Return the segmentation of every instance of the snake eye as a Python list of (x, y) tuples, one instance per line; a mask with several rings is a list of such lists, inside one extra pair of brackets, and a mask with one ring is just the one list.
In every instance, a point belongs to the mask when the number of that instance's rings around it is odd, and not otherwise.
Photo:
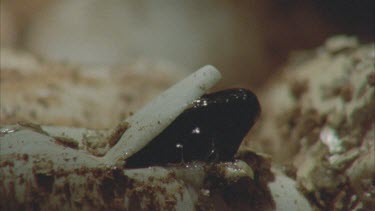
[(204, 95), (194, 101), (192, 107), (186, 110), (179, 116), (161, 133), (156, 137), (144, 148), (126, 160), (126, 167), (140, 167), (173, 163), (196, 161), (228, 161), (232, 159), (244, 137), (254, 124), (260, 112), (260, 106), (257, 98), (251, 91), (243, 89), (231, 89)]

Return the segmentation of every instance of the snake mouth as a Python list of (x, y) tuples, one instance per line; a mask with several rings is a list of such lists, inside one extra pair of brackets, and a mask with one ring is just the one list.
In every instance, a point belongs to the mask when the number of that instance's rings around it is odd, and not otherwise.
[(161, 166), (170, 164), (187, 163), (195, 161), (214, 162), (219, 162), (232, 161), (243, 139), (254, 124), (258, 117), (261, 111), (259, 101), (254, 93), (245, 89), (229, 89), (209, 94), (206, 94), (196, 100), (183, 112), (165, 129), (144, 147), (126, 160), (125, 167), (130, 168), (139, 168), (151, 166)]

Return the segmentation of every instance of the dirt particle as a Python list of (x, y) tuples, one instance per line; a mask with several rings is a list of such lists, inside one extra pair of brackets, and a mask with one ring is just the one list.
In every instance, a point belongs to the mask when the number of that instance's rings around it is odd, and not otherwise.
[(375, 73), (372, 73), (368, 75), (367, 78), (367, 83), (371, 86), (375, 86)]
[(34, 131), (42, 134), (49, 135), (49, 134), (44, 131), (40, 125), (28, 122), (18, 122), (19, 125), (25, 127)]
[(130, 104), (131, 103), (135, 100), (135, 96), (133, 94), (129, 93), (122, 93), (119, 98), (125, 102), (126, 104)]
[(74, 170), (76, 174), (80, 175), (84, 175), (88, 172), (88, 168), (86, 167), (82, 167), (78, 169), (76, 169)]
[(349, 84), (347, 84), (341, 88), (340, 93), (342, 99), (346, 102), (350, 102), (352, 98), (353, 94), (353, 87)]
[(93, 176), (96, 178), (98, 178), (102, 176), (103, 174), (102, 170), (98, 169), (94, 169), (92, 172)]
[(118, 141), (120, 138), (129, 127), (129, 123), (127, 122), (121, 122), (117, 127), (114, 132), (113, 132), (109, 138), (108, 142), (110, 147), (114, 146)]
[(48, 108), (49, 106), (48, 98), (44, 97), (40, 97), (36, 99), (36, 102), (42, 106), (44, 108)]
[(71, 138), (66, 137), (62, 137), (62, 136), (60, 137), (54, 137), (55, 141), (56, 144), (61, 145), (65, 147), (73, 148), (74, 149), (78, 149), (79, 144), (78, 141), (75, 140)]
[(149, 176), (151, 177), (148, 177), (148, 181), (149, 183), (153, 183), (155, 179), (153, 176)]
[(2, 161), (1, 167), (5, 167), (8, 166), (13, 167), (14, 165), (14, 163), (8, 160), (7, 160), (3, 162)]
[(28, 154), (23, 154), (22, 158), (24, 161), (28, 161), (29, 157)]
[(290, 90), (292, 94), (296, 99), (300, 99), (301, 96), (308, 91), (308, 81), (306, 80), (296, 80), (291, 83)]
[(19, 178), (19, 183), (22, 185), (25, 181), (24, 176), (22, 173)]

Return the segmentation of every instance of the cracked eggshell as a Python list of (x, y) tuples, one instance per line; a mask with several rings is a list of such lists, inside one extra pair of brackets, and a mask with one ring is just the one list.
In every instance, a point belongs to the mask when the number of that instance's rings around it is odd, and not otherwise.
[[(3, 209), (18, 209), (32, 207), (47, 210), (59, 209), (68, 210), (128, 209), (144, 210), (157, 209), (194, 210), (198, 208), (223, 208), (223, 199), (219, 198), (215, 185), (213, 193), (205, 184), (208, 175), (225, 182), (217, 184), (219, 188), (238, 188), (244, 191), (249, 191), (250, 187), (244, 187), (242, 179), (251, 183), (255, 176), (260, 177), (259, 173), (266, 170), (261, 166), (262, 171), (254, 171), (246, 162), (239, 160), (232, 162), (215, 164), (208, 167), (205, 163), (194, 163), (190, 165), (179, 165), (164, 167), (151, 167), (139, 169), (125, 169), (117, 163), (127, 158), (126, 152), (135, 152), (143, 147), (156, 135), (172, 122), (192, 101), (200, 96), (219, 80), (220, 75), (212, 66), (206, 66), (183, 81), (174, 86), (126, 121), (129, 125), (120, 139), (113, 148), (109, 147), (109, 138), (115, 131), (93, 130), (78, 128), (43, 126), (28, 124), (16, 126), (6, 126), (0, 129), (1, 165), (0, 203)], [(273, 196), (277, 202), (276, 209), (282, 209), (286, 203), (293, 199), (305, 206), (293, 183), (277, 177), (275, 185), (269, 185)], [(264, 192), (266, 188), (254, 203), (264, 203), (259, 206), (272, 207), (273, 201)], [(249, 205), (246, 197), (228, 202), (236, 207)], [(291, 194), (277, 201), (276, 196), (285, 194), (278, 187), (290, 188)], [(95, 156), (94, 150), (100, 150), (104, 157)], [(258, 184), (256, 188), (265, 188)], [(261, 191), (256, 189), (253, 193)]]
[[(177, 179), (174, 172), (162, 167), (153, 167), (142, 169), (124, 170), (121, 166), (115, 167), (118, 161), (126, 158), (126, 152), (136, 151), (145, 145), (175, 119), (192, 101), (200, 96), (220, 79), (220, 74), (214, 67), (206, 66), (189, 77), (171, 88), (137, 113), (128, 120), (130, 127), (113, 148), (108, 151), (104, 157), (97, 157), (85, 150), (84, 145), (85, 134), (91, 132), (84, 129), (71, 128), (41, 127), (37, 125), (29, 124), (22, 126), (6, 126), (1, 129), (0, 139), (1, 177), (1, 203), (3, 209), (15, 209), (38, 206), (41, 210), (60, 209), (87, 210), (91, 209), (124, 207), (131, 209), (146, 209), (155, 208), (185, 210), (193, 210), (198, 198), (196, 191), (192, 191), (189, 185)], [(97, 141), (101, 138), (106, 137), (108, 133), (99, 131)], [(63, 136), (64, 139), (53, 137), (47, 133)]]

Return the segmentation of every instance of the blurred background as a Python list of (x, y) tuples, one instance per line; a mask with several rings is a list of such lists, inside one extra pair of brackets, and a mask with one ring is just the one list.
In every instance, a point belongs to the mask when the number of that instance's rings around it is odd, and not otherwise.
[(139, 61), (162, 61), (176, 66), (187, 74), (206, 64), (211, 64), (219, 68), (224, 74), (222, 86), (241, 86), (256, 89), (262, 86), (272, 74), (278, 71), (286, 61), (290, 53), (319, 46), (330, 36), (338, 34), (354, 35), (362, 42), (372, 41), (374, 37), (374, 1), (370, 0), (325, 1), (321, 0), (265, 0), (261, 1), (207, 0), (180, 1), (166, 0), (66, 0), (62, 1), (46, 0), (1, 0), (1, 47), (21, 49), (29, 51), (44, 59), (68, 63), (90, 65), (127, 65)]

